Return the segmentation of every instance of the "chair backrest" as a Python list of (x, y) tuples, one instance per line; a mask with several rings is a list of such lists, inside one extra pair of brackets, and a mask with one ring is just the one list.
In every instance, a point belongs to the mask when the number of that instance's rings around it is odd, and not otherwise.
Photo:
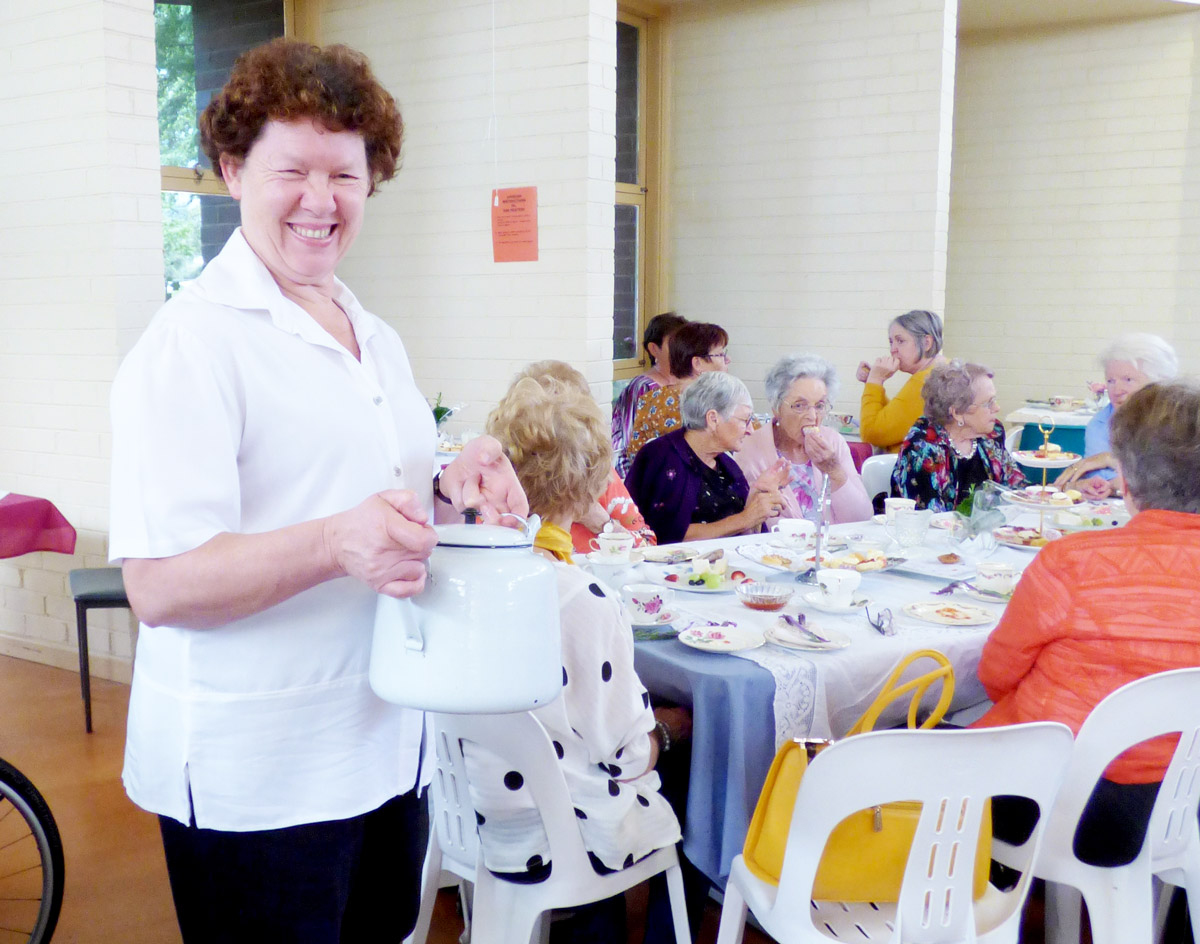
[(567, 787), (550, 736), (530, 712), (495, 715), (432, 714), (437, 767), (432, 784), (434, 823), (444, 858), (475, 867), (478, 855), (477, 813), (469, 795), (469, 781), (462, 748), (463, 741), (476, 743), (521, 772), (526, 787), (530, 790), (547, 835), (556, 874), (585, 867), (592, 874)]
[[(1070, 757), (1071, 731), (1064, 725), (1047, 722), (990, 729), (949, 731), (888, 731), (865, 733), (839, 742), (816, 756), (801, 782), (788, 838), (772, 923), (815, 928), (808, 903), (821, 856), (830, 832), (851, 813), (898, 800), (919, 801), (922, 805), (897, 904), (895, 940), (932, 944), (975, 938), (973, 893), (974, 865), (981, 819), (986, 802), (992, 795), (1007, 794), (1031, 797), (1043, 809), (1049, 809)], [(1004, 921), (1017, 921), (1030, 883), (1028, 866), (1038, 845), (1039, 829), (1029, 843), (1016, 893), (1006, 900)]]
[(1157, 796), (1141, 857), (1171, 856), (1192, 841), (1197, 841), (1197, 810), (1200, 803), (1200, 666), (1164, 672), (1138, 679), (1114, 691), (1094, 707), (1078, 733), (1064, 784), (1054, 806), (1046, 837), (1047, 851), (1071, 856), (1076, 828), (1094, 787), (1109, 764), (1127, 748), (1160, 735), (1181, 732), (1177, 746)]
[(1006, 450), (1011, 453), (1016, 451), (1019, 448), (1024, 429), (1023, 425), (1012, 427), (1006, 434), (1005, 441)]
[(881, 454), (868, 457), (863, 463), (861, 473), (862, 480), (869, 499), (873, 500), (879, 493), (886, 493), (890, 494), (892, 473), (897, 460), (897, 454)]

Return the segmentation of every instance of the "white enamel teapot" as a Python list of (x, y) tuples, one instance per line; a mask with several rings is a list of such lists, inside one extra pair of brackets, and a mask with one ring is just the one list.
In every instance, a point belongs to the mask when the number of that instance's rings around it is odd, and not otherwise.
[(419, 709), (455, 713), (505, 713), (537, 708), (558, 697), (563, 683), (557, 578), (552, 563), (532, 551), (533, 536), (541, 523), (534, 515), (521, 530), (485, 524), (459, 524), (436, 526), (439, 539), (429, 558), (425, 589), (417, 596), (402, 600), (380, 594), (378, 599), (368, 680), (377, 695), (390, 702)]

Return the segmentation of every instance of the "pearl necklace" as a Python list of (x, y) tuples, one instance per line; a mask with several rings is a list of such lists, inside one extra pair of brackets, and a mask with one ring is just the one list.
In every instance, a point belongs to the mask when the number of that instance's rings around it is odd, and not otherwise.
[(965, 447), (960, 446), (955, 440), (951, 439), (951, 444), (956, 454), (961, 458), (970, 458), (975, 452), (977, 443), (974, 438), (970, 440), (969, 446)]

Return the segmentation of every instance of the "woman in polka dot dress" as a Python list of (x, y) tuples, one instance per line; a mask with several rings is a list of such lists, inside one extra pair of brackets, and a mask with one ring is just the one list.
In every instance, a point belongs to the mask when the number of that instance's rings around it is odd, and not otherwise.
[[(514, 384), (488, 419), (488, 429), (505, 447), (534, 511), (544, 520), (534, 548), (556, 561), (561, 622), (564, 689), (560, 698), (533, 712), (552, 739), (574, 805), (583, 842), (598, 873), (617, 870), (680, 840), (680, 828), (672, 809), (659, 791), (660, 781), (654, 768), (660, 750), (690, 734), (690, 718), (682, 709), (651, 709), (649, 696), (634, 671), (632, 627), (618, 597), (572, 563), (570, 529), (575, 516), (588, 509), (606, 485), (612, 449), (605, 418), (594, 400), (568, 384), (525, 377)], [(465, 745), (473, 802), (481, 814), (480, 834), (485, 866), (513, 881), (536, 881), (548, 874), (548, 843), (522, 771), (512, 769), (479, 745)], [(621, 923), (596, 937), (623, 941), (623, 899), (591, 906)], [(572, 941), (586, 937), (575, 927)]]

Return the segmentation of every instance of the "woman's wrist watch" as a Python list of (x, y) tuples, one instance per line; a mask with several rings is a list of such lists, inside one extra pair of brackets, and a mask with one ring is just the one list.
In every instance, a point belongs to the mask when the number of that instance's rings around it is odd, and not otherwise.
[(659, 747), (660, 753), (664, 753), (670, 750), (672, 743), (669, 729), (666, 723), (661, 720), (657, 720), (655, 724), (655, 728), (659, 741)]
[(433, 476), (433, 493), (436, 499), (437, 499), (444, 503), (452, 505), (451, 499), (445, 496), (440, 487), (440, 482), (441, 470)]

